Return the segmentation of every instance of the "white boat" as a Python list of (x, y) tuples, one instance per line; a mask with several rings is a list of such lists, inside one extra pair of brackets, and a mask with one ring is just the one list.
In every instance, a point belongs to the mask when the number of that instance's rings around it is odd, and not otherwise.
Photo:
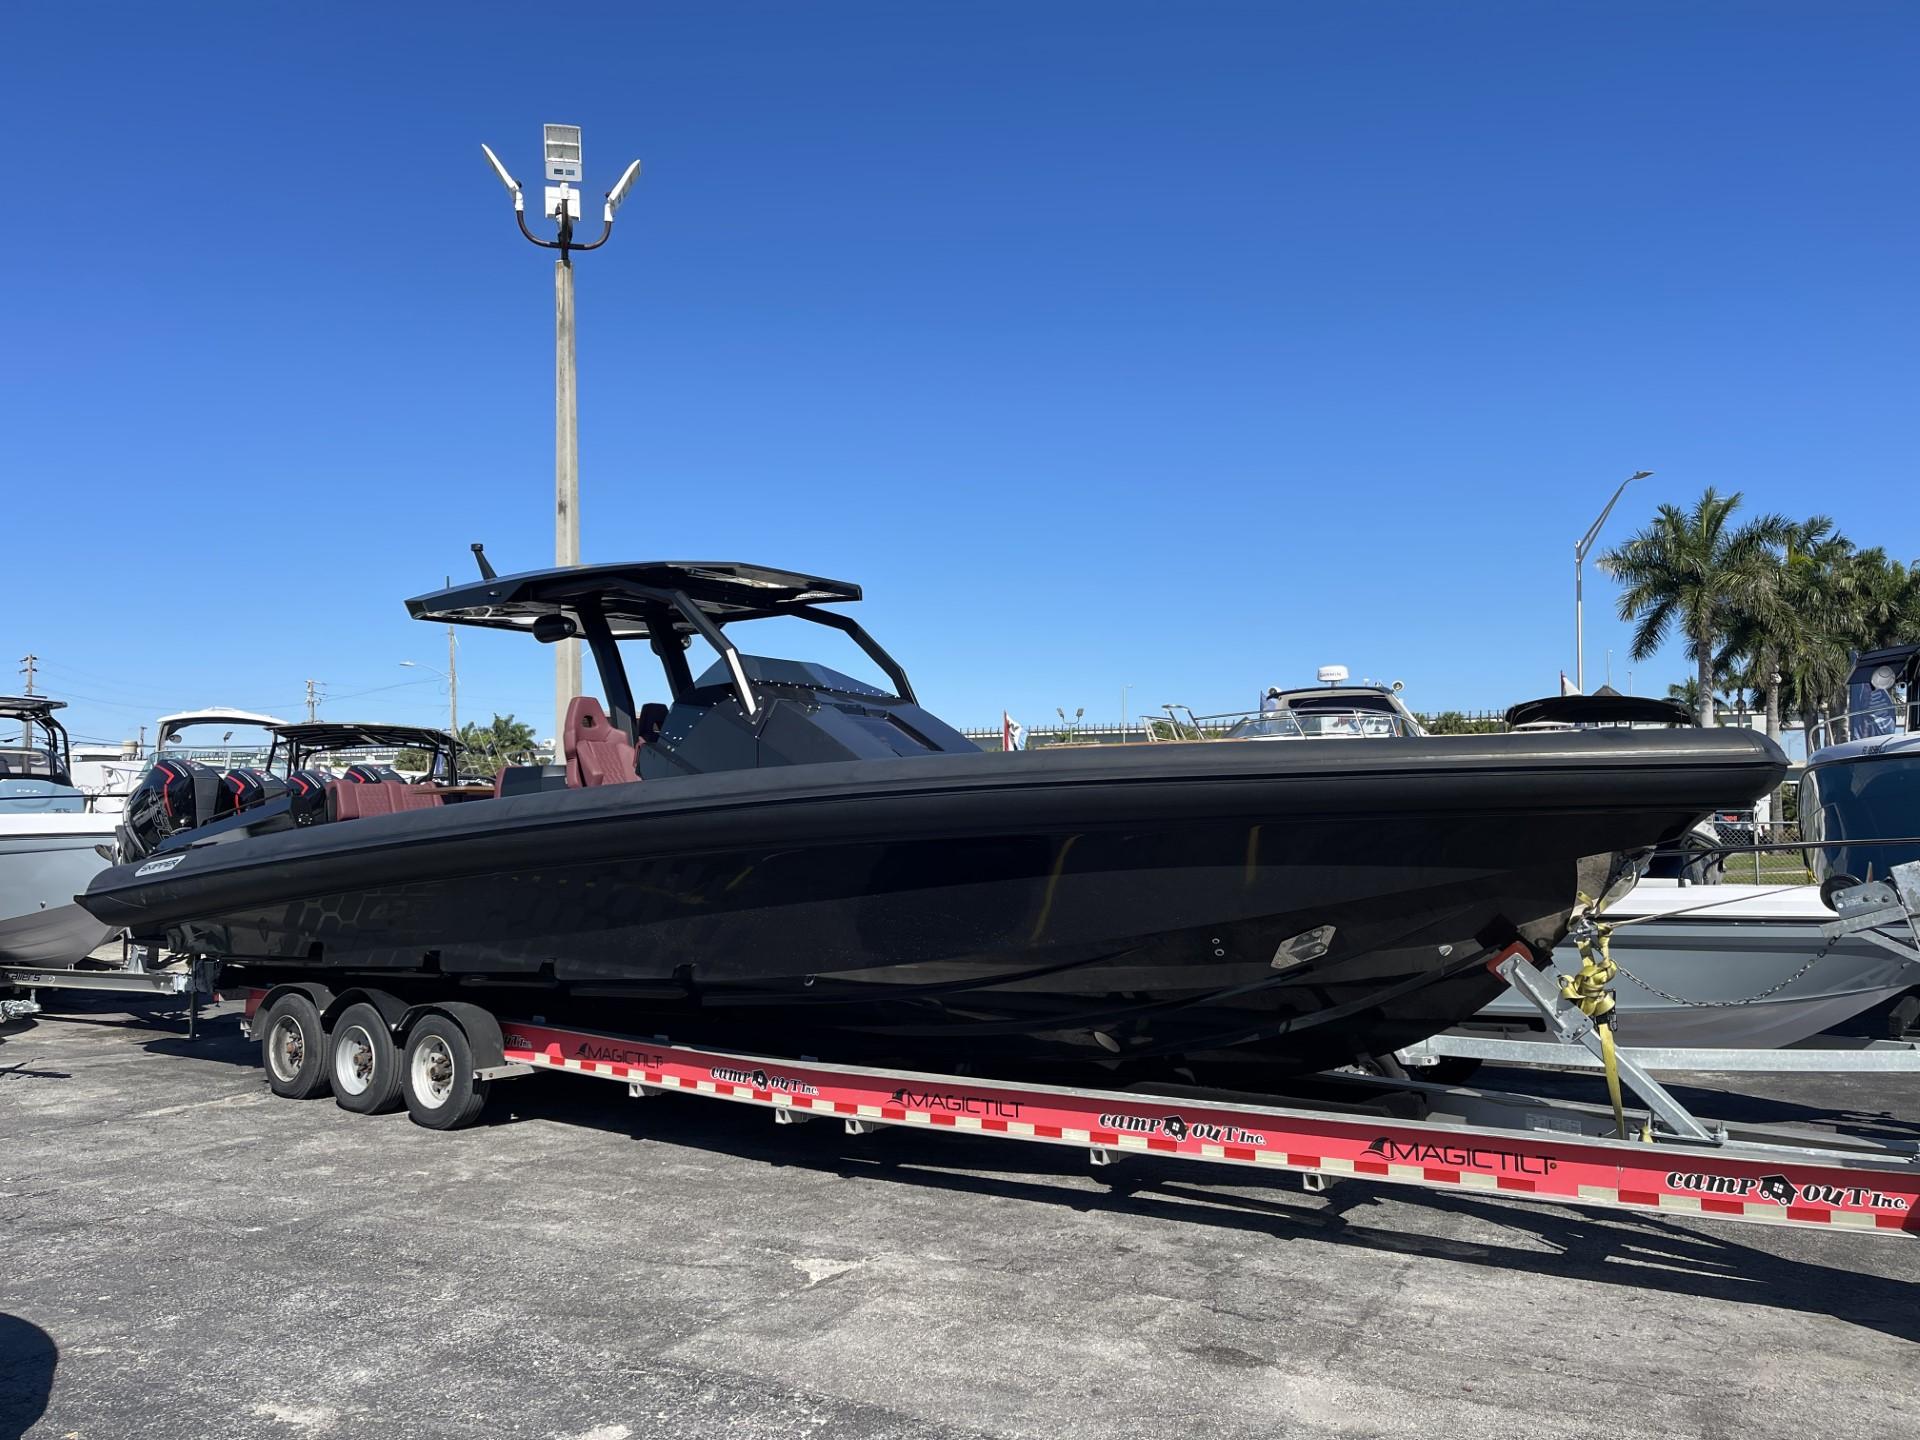
[(88, 808), (96, 813), (117, 815), (122, 812), (125, 800), (144, 775), (151, 762), (138, 742), (130, 739), (116, 744), (91, 744), (75, 741), (71, 751), (70, 777), (72, 784), (87, 796)]
[(46, 966), (73, 966), (108, 939), (112, 931), (72, 903), (97, 873), (113, 861), (116, 816), (89, 811), (85, 794), (71, 783), (69, 738), (54, 713), (65, 705), (44, 696), (0, 697), (0, 727), (15, 721), (21, 726), (18, 739), (0, 742), (0, 963)]
[[(202, 726), (213, 742), (193, 752), (230, 765), (264, 750), (267, 730), (285, 723), (272, 716), (222, 706), (165, 715), (159, 720), (155, 756), (144, 759), (122, 755), (104, 771), (77, 770), (70, 740), (55, 714), (65, 703), (40, 696), (0, 697), (0, 734), (17, 722), (21, 728), (17, 741), (0, 741), (0, 964), (66, 968), (81, 962), (115, 933), (73, 902), (98, 872), (113, 863), (124, 800), (156, 758), (186, 753), (186, 732)], [(235, 745), (236, 732), (248, 736)]]
[[(1609, 909), (1605, 918), (1613, 924), (1610, 954), (1620, 969), (1611, 989), (1616, 1001), (1616, 1033), (1621, 1044), (1641, 1048), (1775, 1048), (1792, 1045), (1840, 1025), (1920, 984), (1920, 969), (1858, 934), (1829, 942), (1821, 927), (1835, 918), (1815, 885), (1681, 884), (1673, 880), (1646, 879)], [(1511, 993), (1500, 997), (1454, 1033), (1509, 1038), (1532, 1038), (1540, 1033), (1539, 1015), (1524, 997)], [(1571, 974), (1581, 959), (1572, 945), (1562, 945), (1552, 956), (1555, 969)]]

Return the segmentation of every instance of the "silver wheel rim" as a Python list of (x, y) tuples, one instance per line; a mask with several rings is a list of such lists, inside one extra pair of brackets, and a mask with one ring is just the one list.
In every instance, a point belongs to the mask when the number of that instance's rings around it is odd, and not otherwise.
[(290, 1083), (296, 1078), (304, 1062), (306, 1047), (305, 1031), (291, 1015), (282, 1015), (275, 1022), (269, 1034), (266, 1050), (268, 1063), (276, 1079)]
[(343, 1031), (335, 1042), (334, 1081), (337, 1089), (346, 1094), (356, 1096), (364, 1094), (373, 1082), (376, 1059), (373, 1038), (364, 1026), (354, 1025)]
[(439, 1108), (447, 1102), (454, 1088), (455, 1070), (452, 1051), (444, 1039), (431, 1035), (422, 1039), (415, 1047), (411, 1063), (412, 1090), (419, 1101), (428, 1108)]

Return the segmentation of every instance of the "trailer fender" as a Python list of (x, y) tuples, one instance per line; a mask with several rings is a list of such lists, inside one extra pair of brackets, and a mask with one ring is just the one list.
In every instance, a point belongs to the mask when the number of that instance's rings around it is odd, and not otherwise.
[(341, 993), (322, 1006), (322, 1016), (330, 1031), (337, 1017), (351, 1004), (363, 1001), (373, 1006), (389, 1028), (399, 1034), (410, 1013), (407, 1002), (387, 992), (369, 988), (355, 988)]
[(476, 1068), (487, 1069), (505, 1066), (504, 1036), (498, 1019), (484, 1007), (468, 1002), (446, 1001), (415, 1006), (405, 1012), (395, 1029), (398, 1039), (403, 1046), (408, 1033), (419, 1020), (428, 1015), (438, 1014), (450, 1019), (461, 1028), (469, 1043)]
[(298, 993), (308, 999), (321, 1014), (324, 1023), (331, 1025), (331, 1017), (334, 1012), (334, 995), (327, 986), (310, 982), (292, 982), (275, 985), (258, 996), (258, 1003), (250, 1005), (243, 1031), (249, 1039), (253, 1038), (253, 1027), (261, 1016), (283, 996), (290, 993)]

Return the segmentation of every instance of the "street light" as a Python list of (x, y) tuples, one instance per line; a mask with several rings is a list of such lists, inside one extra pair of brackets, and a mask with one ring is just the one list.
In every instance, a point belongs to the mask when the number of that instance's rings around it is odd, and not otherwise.
[[(527, 226), (523, 188), (488, 145), (480, 146), (490, 168), (513, 198), (515, 218), (522, 235), (533, 245), (561, 252), (555, 263), (556, 370), (555, 379), (555, 558), (558, 566), (579, 565), (577, 372), (571, 254), (600, 248), (609, 239), (616, 211), (628, 196), (640, 173), (641, 161), (633, 160), (604, 198), (602, 234), (590, 243), (575, 243), (574, 225), (583, 215), (577, 183), (583, 174), (580, 127), (548, 124), (542, 128), (545, 185), (543, 215), (557, 222), (557, 238), (539, 239)], [(581, 692), (581, 652), (579, 639), (565, 639), (556, 644), (556, 733), (563, 729), (569, 701)]]
[[(449, 688), (449, 733), (457, 743), (459, 736), (459, 729), (457, 717), (457, 678), (455, 673), (451, 671), (443, 672), (434, 667), (421, 664), (412, 660), (404, 660), (398, 663), (404, 668), (424, 668), (448, 682)], [(453, 660), (450, 653), (450, 665)]]
[(1608, 517), (1628, 485), (1637, 480), (1650, 477), (1653, 472), (1641, 470), (1634, 473), (1621, 483), (1591, 526), (1575, 546), (1576, 592), (1576, 689), (1585, 694), (1584, 675), (1582, 569), (1585, 557), (1595, 542)]

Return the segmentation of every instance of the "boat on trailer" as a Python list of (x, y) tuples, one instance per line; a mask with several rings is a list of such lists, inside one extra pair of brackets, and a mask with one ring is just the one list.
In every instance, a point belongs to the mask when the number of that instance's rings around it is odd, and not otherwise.
[[(284, 797), (265, 799), (207, 835), (190, 826), (130, 826), (128, 853), (83, 898), (94, 915), (191, 955), (219, 957), (231, 984), (370, 983), (410, 1003), (511, 994), (547, 1017), (668, 1028), (697, 1042), (773, 1047), (803, 1035), (810, 1054), (914, 1058), (1014, 1074), (1070, 1064), (1147, 1075), (1243, 1061), (1269, 1073), (1315, 1071), (1390, 1052), (1469, 1016), (1500, 988), (1485, 962), (1514, 943), (1544, 963), (1583, 897), (1608, 893), (1641, 855), (1717, 807), (1742, 804), (1779, 782), (1785, 757), (1749, 731), (1630, 731), (1406, 739), (1388, 747), (1316, 739), (1281, 745), (1113, 746), (986, 754), (919, 704), (905, 670), (839, 606), (862, 597), (852, 583), (737, 562), (647, 562), (495, 575), (482, 557), (482, 579), (409, 600), (415, 619), (589, 644), (606, 700), (577, 699), (563, 734), (564, 767), (507, 766), (481, 797), (385, 782), (388, 807), (296, 826)], [(885, 676), (885, 689), (816, 663), (743, 652), (735, 635), (776, 617), (839, 631)], [(659, 664), (667, 700), (637, 704), (625, 657), (636, 650)], [(696, 677), (687, 650), (699, 642), (716, 658)]]

